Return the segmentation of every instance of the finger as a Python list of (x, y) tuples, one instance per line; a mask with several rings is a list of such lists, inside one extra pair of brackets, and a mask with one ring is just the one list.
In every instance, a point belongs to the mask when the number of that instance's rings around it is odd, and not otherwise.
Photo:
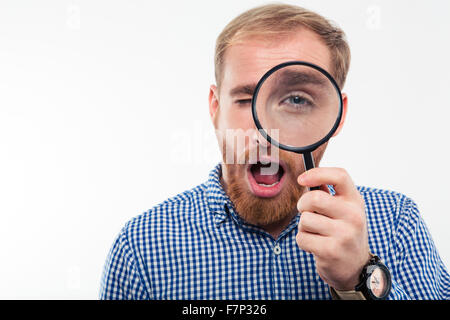
[(328, 185), (322, 185), (320, 186), (320, 190), (321, 190), (329, 194), (330, 194), (330, 189), (329, 191)]
[(338, 199), (330, 194), (320, 190), (314, 190), (303, 194), (297, 203), (297, 208), (300, 213), (303, 213), (304, 211), (315, 212), (326, 216), (330, 218), (340, 218), (344, 214), (346, 210), (342, 201), (342, 199)]
[(330, 191), (327, 185), (319, 185), (321, 186), (317, 186), (315, 187), (319, 189), (311, 189), (307, 191), (310, 191), (319, 190), (323, 191), (327, 193), (330, 193)]
[(316, 256), (320, 256), (322, 252), (324, 247), (326, 246), (328, 239), (328, 237), (312, 233), (299, 231), (296, 236), (296, 241), (299, 248), (305, 251), (313, 254)]
[(337, 195), (351, 195), (357, 192), (356, 188), (351, 178), (345, 169), (339, 168), (322, 167), (318, 167), (309, 170), (305, 172), (298, 177), (298, 183), (303, 186), (313, 187), (319, 185), (327, 185), (325, 184), (333, 185)]
[(301, 213), (299, 224), (299, 228), (298, 226), (300, 232), (305, 232), (318, 234), (324, 236), (329, 236), (333, 234), (334, 230), (334, 224), (333, 220), (328, 217), (322, 215), (314, 212), (305, 211)]

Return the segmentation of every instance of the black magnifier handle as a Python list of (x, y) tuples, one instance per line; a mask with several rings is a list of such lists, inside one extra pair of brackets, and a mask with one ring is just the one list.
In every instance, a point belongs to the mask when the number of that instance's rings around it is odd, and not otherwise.
[[(312, 153), (310, 152), (307, 152), (303, 153), (303, 159), (304, 163), (305, 171), (309, 170), (315, 167), (314, 159)], [(320, 186), (317, 186), (313, 187), (308, 187), (309, 191), (314, 190), (320, 190)]]

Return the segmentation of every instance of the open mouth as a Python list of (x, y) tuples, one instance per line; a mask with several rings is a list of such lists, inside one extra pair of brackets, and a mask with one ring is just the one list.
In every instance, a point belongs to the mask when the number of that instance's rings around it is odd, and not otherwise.
[(274, 197), (281, 191), (284, 179), (285, 171), (283, 167), (280, 163), (272, 162), (263, 162), (258, 161), (258, 162), (249, 166), (247, 172), (248, 180), (250, 187), (251, 191), (257, 196), (262, 197)]

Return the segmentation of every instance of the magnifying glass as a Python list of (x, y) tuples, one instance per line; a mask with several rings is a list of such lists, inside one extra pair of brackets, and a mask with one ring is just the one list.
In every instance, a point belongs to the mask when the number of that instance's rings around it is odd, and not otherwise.
[[(290, 61), (278, 65), (269, 70), (258, 82), (252, 98), (252, 114), (256, 127), (264, 138), (271, 144), (281, 149), (303, 155), (305, 171), (315, 167), (312, 152), (332, 137), (341, 122), (343, 101), (340, 89), (333, 77), (324, 69), (314, 64), (302, 61)], [(311, 190), (316, 190), (320, 187), (312, 187)]]

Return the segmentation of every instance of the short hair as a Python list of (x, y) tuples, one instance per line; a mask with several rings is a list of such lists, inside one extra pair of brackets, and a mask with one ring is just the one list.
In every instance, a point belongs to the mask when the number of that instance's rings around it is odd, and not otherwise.
[(234, 44), (253, 36), (267, 37), (278, 37), (291, 34), (302, 27), (307, 28), (319, 35), (330, 51), (332, 70), (328, 70), (333, 76), (341, 89), (343, 88), (349, 68), (350, 62), (350, 49), (343, 31), (331, 21), (316, 13), (301, 7), (293, 5), (281, 4), (268, 4), (251, 9), (241, 14), (228, 23), (218, 37), (216, 43), (214, 60), (215, 64), (215, 75), (216, 83), (219, 88), (223, 77), (224, 59), (225, 53), (227, 49)]

